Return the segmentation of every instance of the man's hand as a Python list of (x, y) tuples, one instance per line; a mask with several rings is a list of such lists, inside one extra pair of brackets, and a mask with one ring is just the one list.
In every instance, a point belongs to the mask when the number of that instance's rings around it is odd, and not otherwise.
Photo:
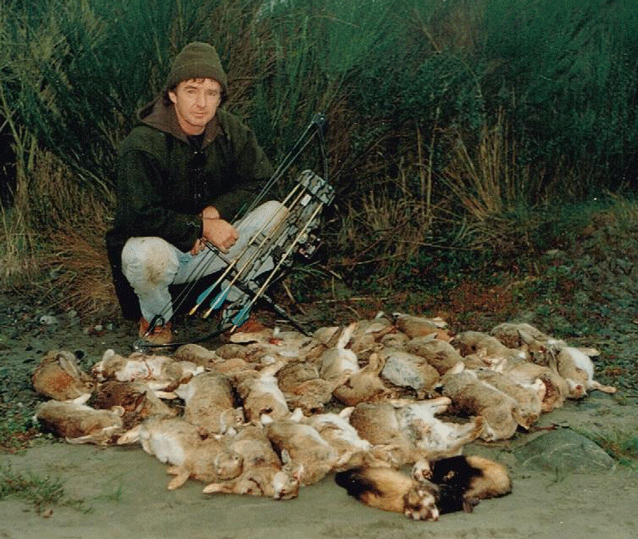
[[(209, 241), (223, 252), (226, 252), (234, 245), (238, 238), (238, 232), (230, 223), (220, 218), (212, 219), (204, 217), (203, 222), (203, 238)], [(194, 247), (195, 249), (197, 246), (197, 242)]]
[(202, 211), (201, 216), (204, 219), (218, 219), (221, 217), (218, 210), (213, 206), (208, 206)]
[(197, 255), (200, 252), (205, 248), (205, 244), (203, 239), (200, 238), (196, 240), (196, 241), (192, 248), (191, 248), (189, 252), (193, 255)]
[(208, 206), (202, 211), (201, 215), (203, 222), (203, 237), (197, 240), (189, 252), (195, 256), (205, 248), (205, 240), (209, 241), (225, 253), (238, 239), (238, 232), (232, 225), (221, 218), (217, 209), (212, 206)]

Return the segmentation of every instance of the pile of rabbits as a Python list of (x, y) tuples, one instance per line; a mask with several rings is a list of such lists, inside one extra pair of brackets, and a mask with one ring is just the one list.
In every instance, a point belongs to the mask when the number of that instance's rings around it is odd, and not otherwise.
[[(140, 444), (143, 450), (166, 463), (171, 479), (167, 488), (176, 489), (190, 479), (206, 483), (203, 492), (246, 494), (282, 499), (295, 498), (302, 486), (311, 485), (334, 473), (337, 484), (371, 507), (400, 512), (416, 520), (437, 520), (440, 514), (458, 510), (471, 511), (479, 499), (501, 496), (512, 491), (507, 467), (488, 459), (463, 455), (464, 446), (474, 440), (493, 441), (511, 438), (518, 429), (529, 429), (541, 416), (571, 399), (584, 398), (591, 389), (613, 393), (615, 389), (594, 381), (593, 349), (575, 348), (527, 324), (503, 323), (488, 333), (465, 331), (451, 337), (443, 320), (396, 313), (340, 326), (319, 328), (312, 336), (269, 328), (231, 333), (227, 343), (214, 350), (190, 343), (179, 348), (170, 356), (134, 353), (126, 357), (108, 349), (88, 373), (82, 372), (72, 352), (51, 350), (32, 374), (35, 391), (50, 399), (40, 404), (35, 415), (42, 428), (65, 438), (68, 442), (107, 445)], [(412, 475), (401, 472), (404, 466), (412, 466)]]

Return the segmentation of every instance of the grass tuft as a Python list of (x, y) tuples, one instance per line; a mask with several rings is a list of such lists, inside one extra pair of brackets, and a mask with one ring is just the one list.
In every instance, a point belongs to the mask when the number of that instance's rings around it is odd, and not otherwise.
[(34, 410), (18, 406), (10, 410), (2, 410), (2, 421), (0, 421), (0, 451), (10, 453), (14, 453), (23, 449), (29, 446), (32, 439), (39, 435), (39, 431), (34, 423), (33, 416)]
[(64, 485), (59, 478), (44, 477), (28, 472), (16, 472), (9, 466), (0, 466), (0, 500), (7, 498), (14, 498), (22, 500), (33, 506), (38, 514), (42, 514), (53, 505), (68, 507), (87, 513), (92, 510), (84, 505), (84, 501), (77, 499), (68, 498), (64, 490)]
[(605, 433), (596, 433), (584, 431), (582, 434), (596, 443), (609, 455), (620, 464), (634, 469), (638, 470), (638, 435), (633, 432), (627, 432), (619, 429), (616, 429), (611, 432)]

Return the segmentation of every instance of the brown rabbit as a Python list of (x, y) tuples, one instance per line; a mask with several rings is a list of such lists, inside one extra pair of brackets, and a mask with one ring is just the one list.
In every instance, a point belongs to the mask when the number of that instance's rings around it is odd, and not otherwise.
[(354, 406), (362, 402), (372, 401), (392, 396), (391, 391), (386, 388), (379, 375), (385, 364), (385, 360), (380, 357), (378, 353), (372, 353), (369, 357), (369, 364), (351, 375), (344, 384), (337, 387), (333, 393), (336, 399), (346, 406)]
[(265, 423), (264, 428), (266, 435), (274, 448), (281, 456), (285, 463), (289, 462), (299, 477), (300, 485), (308, 485), (316, 483), (345, 462), (349, 460), (353, 452), (341, 454), (324, 439), (320, 435), (316, 429), (310, 425), (300, 423), (291, 419), (278, 420), (272, 421), (265, 417), (261, 420)]
[(61, 401), (51, 400), (43, 403), (38, 406), (35, 417), (45, 430), (50, 431), (59, 436), (65, 437), (68, 442), (77, 444), (90, 443), (101, 445), (107, 445), (114, 442), (120, 434), (124, 432), (122, 419), (123, 409), (117, 406), (112, 410), (97, 410), (87, 405), (71, 401)]
[(184, 419), (188, 422), (198, 427), (201, 434), (223, 434), (239, 425), (243, 422), (243, 415), (241, 409), (235, 409), (233, 399), (231, 384), (229, 380), (225, 375), (214, 372), (208, 372), (194, 377), (186, 384), (180, 385), (175, 391), (178, 396), (183, 399), (185, 404)]
[(269, 497), (278, 500), (292, 499), (298, 496), (300, 484), (297, 476), (292, 473), (289, 466), (284, 466), (274, 450), (261, 425), (250, 425), (242, 428), (232, 441), (230, 448), (243, 458), (243, 471), (239, 476), (231, 480), (214, 482), (206, 486), (202, 492), (207, 493), (229, 493)]
[(154, 455), (157, 459), (170, 465), (166, 472), (176, 476), (169, 483), (167, 489), (172, 490), (180, 487), (190, 478), (207, 482), (232, 479), (241, 473), (243, 464), (242, 457), (229, 448), (229, 439), (224, 437), (216, 437), (202, 438), (196, 427), (180, 418), (151, 418), (122, 435), (118, 440), (118, 446), (139, 442), (147, 453)]
[(33, 373), (32, 380), (33, 386), (36, 392), (59, 401), (72, 401), (83, 404), (88, 401), (96, 385), (89, 375), (81, 371), (77, 363), (77, 359), (73, 353), (62, 350), (55, 350), (47, 353)]

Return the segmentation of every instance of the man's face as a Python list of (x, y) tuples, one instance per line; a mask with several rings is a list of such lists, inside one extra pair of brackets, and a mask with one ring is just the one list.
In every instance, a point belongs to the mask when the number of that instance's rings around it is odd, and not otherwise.
[(193, 79), (180, 82), (174, 91), (169, 91), (169, 97), (174, 104), (180, 126), (187, 135), (197, 135), (203, 132), (207, 123), (212, 119), (221, 101), (222, 86), (214, 79)]

